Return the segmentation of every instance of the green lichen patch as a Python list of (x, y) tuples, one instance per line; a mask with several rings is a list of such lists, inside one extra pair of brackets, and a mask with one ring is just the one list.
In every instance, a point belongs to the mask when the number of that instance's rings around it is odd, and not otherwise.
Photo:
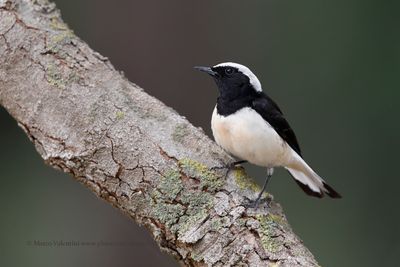
[(162, 223), (168, 228), (175, 224), (178, 220), (184, 213), (185, 209), (181, 204), (169, 204), (161, 201), (156, 203), (152, 202), (152, 215), (158, 220)]
[(75, 37), (72, 31), (68, 30), (65, 30), (51, 36), (48, 41), (47, 45), (47, 49), (53, 53), (58, 54), (61, 58), (65, 58), (66, 54), (62, 51), (63, 45), (70, 43), (74, 40)]
[(151, 203), (153, 216), (157, 219), (162, 223), (164, 223), (166, 227), (170, 227), (177, 223), (179, 219), (185, 212), (186, 208), (182, 204), (176, 203), (170, 203), (176, 198), (179, 193), (183, 188), (182, 182), (180, 178), (180, 173), (175, 170), (170, 170), (165, 173), (162, 177), (156, 189), (152, 193), (152, 199), (153, 199)]
[[(247, 174), (244, 170), (243, 168), (235, 168), (234, 171), (235, 182), (241, 190), (250, 190), (253, 192), (259, 192), (261, 189), (259, 185), (249, 176)], [(273, 197), (268, 192), (264, 192), (263, 195), (264, 198), (268, 198), (272, 199)]]
[(171, 229), (172, 232), (177, 233), (178, 233), (178, 238), (181, 237), (188, 231), (195, 226), (201, 221), (205, 220), (205, 219), (208, 215), (208, 214), (207, 210), (203, 209), (202, 209), (193, 215), (185, 215), (179, 218), (178, 224), (174, 225)]
[(190, 177), (199, 178), (200, 182), (201, 189), (206, 189), (213, 192), (221, 188), (224, 183), (224, 179), (219, 176), (217, 176), (215, 172), (210, 170), (207, 166), (196, 161), (186, 158), (179, 161), (179, 165), (184, 173)]
[(260, 191), (260, 187), (251, 179), (244, 170), (243, 168), (235, 168), (234, 170), (234, 174), (235, 180), (240, 189), (245, 190), (250, 189), (251, 191), (256, 192)]
[(287, 228), (288, 226), (287, 222), (282, 216), (274, 214), (269, 214), (268, 216), (278, 225), (284, 228)]
[(178, 232), (178, 236), (182, 236), (200, 221), (204, 220), (208, 216), (209, 212), (212, 207), (213, 203), (213, 199), (212, 195), (206, 192), (190, 192), (188, 191), (181, 194), (180, 199), (183, 204), (187, 205), (186, 214), (180, 218), (178, 224), (173, 227), (174, 232)]
[(116, 113), (116, 117), (118, 120), (122, 120), (124, 118), (125, 114), (123, 111), (117, 111)]
[(51, 18), (50, 19), (50, 28), (54, 30), (69, 30), (68, 26), (58, 17), (56, 16)]
[(68, 75), (64, 74), (60, 68), (54, 65), (50, 65), (46, 67), (46, 72), (45, 76), (48, 83), (61, 89), (65, 89), (68, 85), (79, 80), (79, 78), (76, 74), (75, 72), (70, 72)]
[(188, 205), (188, 207), (186, 213), (188, 215), (194, 215), (202, 210), (207, 210), (207, 211), (212, 207), (213, 203), (213, 198), (211, 194), (206, 192), (200, 192), (196, 191), (194, 192), (186, 191), (188, 192), (184, 192), (181, 196), (180, 199), (183, 203)]
[(47, 40), (47, 50), (51, 52), (51, 53), (58, 54), (59, 57), (64, 58), (66, 57), (66, 55), (63, 51), (63, 49), (62, 49), (64, 45), (73, 42), (76, 38), (72, 30), (70, 30), (66, 24), (58, 18), (56, 17), (52, 17), (49, 25), (52, 30), (50, 33), (51, 34), (49, 38)]
[(187, 131), (188, 124), (186, 123), (179, 123), (175, 128), (173, 133), (172, 134), (172, 139), (176, 142), (181, 143), (186, 135), (188, 134), (188, 129)]
[(283, 246), (283, 243), (277, 238), (277, 234), (279, 230), (279, 227), (270, 214), (266, 215), (257, 215), (256, 217), (259, 222), (260, 222), (260, 226), (257, 230), (261, 238), (261, 241), (264, 249), (272, 253), (275, 253), (281, 250)]
[(179, 193), (183, 188), (183, 186), (182, 181), (180, 177), (180, 173), (176, 170), (168, 170), (163, 176), (160, 181), (159, 185), (157, 186), (158, 190), (162, 193), (160, 197), (161, 198), (170, 200), (174, 200)]
[(221, 230), (222, 228), (227, 227), (230, 223), (230, 219), (227, 217), (214, 217), (211, 222), (211, 227), (209, 228), (213, 231), (217, 232)]

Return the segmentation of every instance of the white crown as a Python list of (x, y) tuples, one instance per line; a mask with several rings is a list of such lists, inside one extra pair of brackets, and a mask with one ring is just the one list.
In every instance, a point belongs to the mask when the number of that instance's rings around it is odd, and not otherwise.
[(256, 91), (261, 92), (262, 90), (261, 84), (260, 82), (253, 72), (247, 67), (243, 65), (237, 63), (229, 62), (224, 62), (226, 63), (221, 63), (214, 66), (215, 67), (233, 67), (237, 69), (242, 73), (248, 77), (251, 85), (253, 86)]

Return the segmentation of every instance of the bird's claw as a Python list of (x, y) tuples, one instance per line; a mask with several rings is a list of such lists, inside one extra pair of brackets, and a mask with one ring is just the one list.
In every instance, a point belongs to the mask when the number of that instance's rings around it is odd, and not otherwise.
[(270, 204), (273, 198), (268, 195), (267, 197), (253, 200), (247, 199), (243, 205), (246, 208), (255, 209), (259, 209), (257, 208), (261, 205), (267, 204), (265, 206), (267, 209), (270, 208)]
[(226, 175), (230, 170), (238, 168), (243, 168), (242, 166), (238, 166), (241, 164), (247, 162), (242, 160), (243, 161), (239, 161), (231, 162), (227, 164), (223, 163), (222, 166), (215, 166), (210, 169), (213, 170), (218, 170), (225, 169), (227, 170)]

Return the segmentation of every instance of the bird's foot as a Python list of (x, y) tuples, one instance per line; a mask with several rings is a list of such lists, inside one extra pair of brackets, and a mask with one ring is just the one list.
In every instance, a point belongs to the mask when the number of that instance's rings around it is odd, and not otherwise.
[(236, 161), (228, 164), (227, 167), (229, 169), (233, 169), (237, 167), (241, 167), (242, 166), (238, 166), (244, 163), (248, 163), (247, 162), (246, 160), (239, 160), (241, 161)]
[(237, 168), (244, 168), (241, 166), (239, 166), (240, 164), (245, 163), (248, 161), (242, 160), (238, 161), (237, 161), (226, 164), (223, 164), (223, 166), (218, 166), (210, 168), (213, 170), (218, 170), (225, 169), (227, 170), (226, 174), (231, 170)]
[(263, 205), (266, 204), (265, 206), (267, 209), (270, 208), (270, 204), (273, 198), (272, 197), (272, 196), (266, 193), (263, 195), (267, 194), (268, 195), (264, 198), (261, 198), (261, 197), (254, 200), (251, 200), (247, 199), (243, 205), (245, 206), (243, 207), (254, 209), (258, 209), (259, 205)]

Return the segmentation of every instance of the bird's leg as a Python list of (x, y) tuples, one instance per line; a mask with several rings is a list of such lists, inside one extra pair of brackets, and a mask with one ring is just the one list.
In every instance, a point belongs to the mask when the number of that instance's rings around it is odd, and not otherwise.
[(240, 164), (244, 163), (248, 163), (247, 162), (246, 160), (238, 160), (240, 161), (236, 161), (230, 164), (230, 168), (233, 168)]
[(245, 160), (238, 160), (240, 161), (236, 161), (231, 163), (226, 164), (224, 167), (214, 167), (211, 169), (222, 169), (226, 168), (228, 173), (231, 169), (238, 167), (236, 166), (239, 165), (243, 163), (247, 163), (247, 161)]
[(221, 167), (219, 166), (213, 167), (211, 168), (212, 170), (227, 169), (227, 171), (225, 175), (225, 177), (227, 173), (231, 170), (237, 167), (237, 165), (248, 162), (245, 160), (240, 160), (238, 161), (234, 161), (236, 162), (229, 163)]
[[(237, 165), (239, 165), (243, 163), (245, 163), (248, 161), (244, 160), (238, 160), (240, 161), (236, 161), (231, 163), (226, 166), (227, 170), (225, 174), (226, 177), (230, 170), (231, 171), (233, 169), (237, 168)], [(242, 166), (241, 168), (243, 168)]]
[(231, 170), (236, 168), (237, 166), (237, 165), (248, 162), (245, 160), (241, 160), (237, 161), (230, 163), (226, 166), (226, 169), (225, 178), (227, 175)]
[(268, 168), (267, 173), (267, 177), (265, 181), (262, 189), (257, 198), (251, 205), (253, 207), (256, 209), (257, 209), (262, 196), (266, 189), (267, 185), (269, 181), (272, 176), (273, 172), (273, 168)]

